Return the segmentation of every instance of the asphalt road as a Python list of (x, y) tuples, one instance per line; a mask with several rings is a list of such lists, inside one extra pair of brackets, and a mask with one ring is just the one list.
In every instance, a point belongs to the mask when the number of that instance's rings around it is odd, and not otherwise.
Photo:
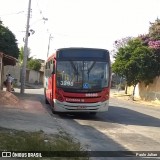
[[(157, 107), (147, 106), (136, 104), (130, 101), (126, 101), (115, 98), (110, 98), (110, 104), (109, 111), (104, 113), (99, 113), (95, 116), (88, 114), (90, 113), (72, 114), (58, 114), (54, 115), (51, 111), (50, 106), (44, 103), (43, 89), (33, 89), (35, 90), (30, 89), (25, 91), (32, 94), (43, 104), (44, 108), (48, 114), (48, 117), (55, 119), (58, 124), (62, 128), (66, 131), (76, 139), (81, 142), (85, 149), (87, 149), (90, 151), (127, 151), (125, 150), (134, 151), (148, 151), (149, 153), (152, 151), (160, 151), (160, 108)], [(114, 160), (118, 157), (107, 158), (109, 157), (99, 158), (101, 157), (96, 157), (92, 159), (105, 159)], [(131, 158), (124, 158), (126, 159), (142, 159), (138, 157)], [(150, 159), (159, 159), (157, 158), (149, 158)], [(123, 157), (117, 159), (124, 159)], [(143, 158), (148, 160), (148, 158)]]
[[(142, 105), (138, 105), (130, 102), (126, 102), (115, 98), (110, 98), (110, 107), (108, 112), (104, 113), (100, 113), (95, 117), (88, 114), (62, 114), (57, 117), (59, 121), (65, 130), (72, 135), (78, 139), (88, 150), (95, 151), (122, 151), (126, 150), (135, 151), (160, 151), (160, 109), (156, 108), (148, 107)], [(134, 158), (138, 160), (138, 157)], [(126, 159), (132, 159), (131, 157)], [(117, 159), (115, 158), (109, 158), (112, 159)]]

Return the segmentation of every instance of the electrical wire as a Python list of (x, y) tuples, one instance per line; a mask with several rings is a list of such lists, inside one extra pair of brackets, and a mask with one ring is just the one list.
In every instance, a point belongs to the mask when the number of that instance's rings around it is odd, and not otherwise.
[(40, 15), (42, 16), (42, 20), (44, 20), (44, 25), (45, 23), (48, 19), (49, 18), (45, 18), (43, 15), (43, 13), (39, 6), (38, 1), (38, 0), (37, 1), (37, 6), (39, 10)]
[(1, 15), (0, 16), (8, 16), (18, 14), (24, 13), (24, 11), (18, 11), (20, 12), (12, 13), (8, 13)]

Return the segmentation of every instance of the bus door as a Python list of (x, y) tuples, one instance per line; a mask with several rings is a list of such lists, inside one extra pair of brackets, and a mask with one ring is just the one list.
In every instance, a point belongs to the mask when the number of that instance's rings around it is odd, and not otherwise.
[(53, 88), (53, 79), (52, 81), (53, 77), (52, 79), (53, 75), (52, 77), (53, 67), (53, 60), (49, 60), (46, 64), (46, 68), (45, 81), (46, 95), (46, 96), (50, 104), (51, 102), (51, 100), (53, 96), (53, 90), (52, 92)]

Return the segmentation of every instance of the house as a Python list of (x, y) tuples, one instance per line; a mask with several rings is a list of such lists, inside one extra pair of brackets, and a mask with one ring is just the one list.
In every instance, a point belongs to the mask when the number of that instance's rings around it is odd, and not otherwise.
[(0, 53), (0, 90), (4, 89), (3, 88), (4, 73), (4, 66), (9, 65), (15, 66), (17, 61), (17, 59), (11, 56), (5, 54), (1, 52)]
[(36, 84), (43, 84), (44, 80), (44, 73), (45, 61), (40, 59), (37, 60), (41, 63), (41, 67), (39, 71), (29, 70), (31, 69), (26, 69), (26, 82)]
[[(36, 71), (26, 68), (26, 76), (25, 78), (26, 82), (25, 80), (26, 83), (37, 84), (43, 84), (44, 76), (44, 62), (43, 60), (39, 60), (41, 63), (41, 67), (39, 71)], [(20, 65), (18, 64), (20, 63), (15, 63), (17, 64), (13, 66), (9, 65), (5, 66), (4, 67), (3, 71), (5, 76), (6, 75), (9, 73), (14, 77), (15, 81), (16, 82), (20, 84), (21, 80), (21, 73), (22, 69)], [(4, 78), (3, 81), (5, 80)]]

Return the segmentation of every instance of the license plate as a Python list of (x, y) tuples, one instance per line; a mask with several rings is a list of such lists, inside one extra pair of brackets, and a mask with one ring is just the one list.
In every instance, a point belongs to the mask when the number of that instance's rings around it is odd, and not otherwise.
[(77, 109), (84, 109), (88, 107), (85, 106), (78, 106)]

